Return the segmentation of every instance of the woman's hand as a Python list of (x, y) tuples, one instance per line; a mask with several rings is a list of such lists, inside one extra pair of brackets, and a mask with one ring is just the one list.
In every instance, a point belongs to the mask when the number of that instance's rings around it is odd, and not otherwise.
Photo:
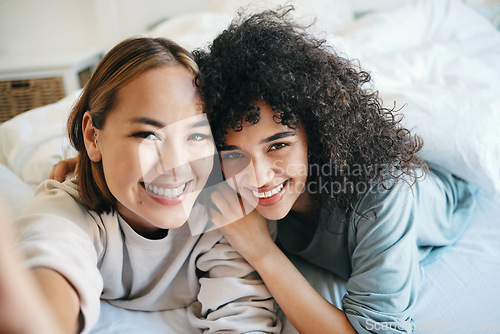
[(67, 175), (74, 173), (76, 169), (77, 165), (77, 159), (76, 157), (60, 161), (53, 166), (50, 173), (49, 178), (61, 182), (63, 182)]
[[(258, 213), (251, 204), (242, 200), (228, 184), (221, 184), (211, 195), (211, 199), (219, 211), (211, 209), (212, 220), (220, 229), (235, 250), (239, 252), (258, 273), (280, 307), (299, 333), (355, 333), (344, 313), (330, 303), (317, 292), (273, 241), (269, 232), (267, 220)], [(249, 212), (249, 207), (253, 209)]]
[(253, 203), (248, 200), (243, 199), (226, 183), (221, 183), (211, 195), (211, 199), (214, 205), (217, 209), (211, 208), (210, 212), (213, 221), (219, 228), (231, 245), (250, 263), (255, 259), (265, 255), (265, 249), (274, 244), (269, 231), (267, 220), (263, 217), (255, 210), (256, 202)]

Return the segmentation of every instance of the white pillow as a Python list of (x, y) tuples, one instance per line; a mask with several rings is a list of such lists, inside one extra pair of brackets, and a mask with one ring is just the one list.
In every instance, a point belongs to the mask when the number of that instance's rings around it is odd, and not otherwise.
[(0, 164), (0, 203), (5, 206), (5, 210), (8, 210), (11, 219), (17, 218), (25, 207), (31, 200), (35, 189), (25, 183), (9, 169), (4, 165)]
[(381, 94), (387, 107), (392, 107), (395, 100), (399, 106), (405, 105), (401, 112), (404, 116), (403, 123), (415, 133), (420, 135), (424, 141), (422, 156), (425, 160), (444, 167), (463, 179), (475, 184), (490, 194), (500, 194), (500, 112), (496, 111), (500, 102), (500, 97), (477, 88), (465, 87), (448, 88), (437, 85), (425, 85), (408, 87)]
[(55, 103), (51, 104), (25, 112), (5, 122), (0, 125), (0, 163), (6, 166), (23, 181), (32, 186), (36, 186), (48, 178), (52, 166), (59, 161), (75, 155), (67, 137), (66, 121), (72, 106), (77, 100), (81, 92), (80, 90)]
[(285, 0), (208, 0), (209, 9), (216, 12), (228, 13), (234, 16), (241, 8), (245, 13), (258, 12), (268, 9), (275, 9), (279, 6), (288, 5), (293, 5), (295, 9), (293, 16), (298, 22), (305, 24), (311, 24), (316, 18), (316, 22), (312, 28), (312, 32), (321, 35), (318, 37), (323, 37), (324, 33), (332, 33), (340, 31), (354, 20), (353, 0), (347, 0)]
[(203, 48), (213, 41), (216, 36), (226, 28), (234, 17), (228, 13), (206, 12), (198, 12), (196, 13), (184, 14), (165, 21), (146, 34), (147, 36), (168, 38), (178, 43), (185, 48), (191, 51), (197, 48)]
[(414, 1), (401, 8), (369, 15), (356, 22), (340, 37), (347, 54), (360, 60), (361, 66), (368, 70), (374, 78), (375, 88), (379, 90), (385, 106), (391, 108), (396, 104), (396, 109), (403, 106), (404, 124), (424, 138), (424, 146), (422, 152), (424, 159), (442, 166), (459, 176), (475, 184), (490, 193), (500, 195), (500, 61), (500, 33), (489, 22), (459, 1), (445, 0), (441, 1)]

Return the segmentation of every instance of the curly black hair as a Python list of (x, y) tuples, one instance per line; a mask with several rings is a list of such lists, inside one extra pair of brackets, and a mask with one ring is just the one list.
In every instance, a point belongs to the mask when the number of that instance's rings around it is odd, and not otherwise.
[[(383, 182), (406, 175), (416, 178), (416, 169), (426, 165), (417, 154), (423, 144), (422, 140), (400, 124), (401, 118), (395, 109), (383, 108), (377, 92), (372, 88), (370, 74), (360, 69), (358, 63), (342, 57), (323, 40), (314, 38), (307, 33), (307, 27), (300, 26), (290, 19), (291, 5), (236, 19), (213, 42), (207, 50), (195, 50), (194, 55), (200, 69), (200, 75), (196, 81), (201, 94), (217, 145), (222, 146), (228, 129), (241, 130), (244, 121), (254, 124), (259, 121), (259, 110), (254, 104), (262, 101), (268, 103), (276, 113), (274, 120), (292, 128), (302, 127), (307, 134), (309, 164), (318, 166), (331, 165), (331, 173), (324, 175), (310, 168), (309, 182), (325, 178), (337, 186), (335, 194), (323, 191), (311, 193), (312, 203), (323, 203), (349, 210), (359, 194), (355, 185), (362, 181), (368, 184), (377, 179)], [(353, 165), (359, 168), (356, 173), (352, 173)]]

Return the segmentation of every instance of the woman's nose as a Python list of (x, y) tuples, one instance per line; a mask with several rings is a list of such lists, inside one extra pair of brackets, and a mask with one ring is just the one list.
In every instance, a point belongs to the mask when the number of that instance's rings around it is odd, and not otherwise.
[(258, 158), (254, 158), (250, 165), (253, 169), (255, 174), (256, 187), (258, 188), (264, 186), (268, 184), (272, 181), (275, 176), (275, 172), (273, 162), (268, 159)]
[(158, 159), (158, 163), (157, 168), (159, 173), (163, 174), (170, 175), (176, 178), (181, 176), (191, 171), (190, 163), (188, 154), (182, 145), (178, 143), (168, 143), (170, 144), (163, 143), (163, 145), (157, 145)]

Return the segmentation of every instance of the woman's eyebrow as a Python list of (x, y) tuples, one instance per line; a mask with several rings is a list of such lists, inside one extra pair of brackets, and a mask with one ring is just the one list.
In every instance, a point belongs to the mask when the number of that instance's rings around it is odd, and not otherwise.
[(158, 128), (162, 128), (165, 127), (165, 124), (156, 120), (146, 117), (135, 117), (129, 120), (130, 124), (138, 123), (150, 125), (154, 126)]
[(297, 135), (295, 133), (295, 132), (290, 131), (286, 131), (284, 132), (280, 132), (273, 135), (260, 141), (259, 144), (263, 144), (267, 143), (280, 139), (293, 136)]
[(240, 148), (238, 146), (234, 145), (225, 145), (227, 146), (222, 146), (217, 149), (220, 151), (226, 151), (239, 150)]
[(203, 119), (199, 121), (194, 123), (189, 126), (191, 128), (204, 127), (209, 126), (209, 123), (207, 119)]
[[(291, 131), (287, 131), (283, 132), (277, 133), (264, 139), (259, 142), (259, 144), (263, 144), (271, 142), (280, 139), (293, 136), (296, 136), (296, 133)], [(226, 146), (222, 146), (217, 150), (222, 151), (228, 151), (237, 150), (241, 149), (238, 146), (234, 145), (224, 145)]]
[[(135, 124), (133, 123), (138, 123), (150, 125), (160, 128), (164, 128), (164, 127), (168, 126), (161, 122), (151, 118), (145, 117), (135, 117), (130, 120), (130, 123)], [(209, 123), (207, 119), (204, 119), (193, 123), (189, 125), (189, 128), (193, 128), (209, 126)]]

